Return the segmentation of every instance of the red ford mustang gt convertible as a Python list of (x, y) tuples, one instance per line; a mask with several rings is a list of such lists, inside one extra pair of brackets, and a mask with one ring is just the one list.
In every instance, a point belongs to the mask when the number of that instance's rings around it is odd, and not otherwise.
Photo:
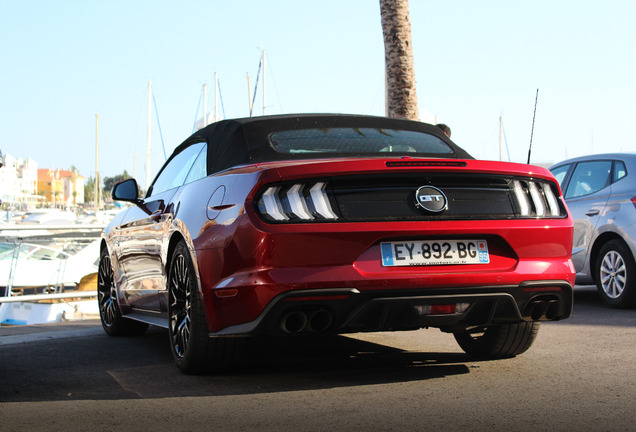
[(128, 179), (113, 187), (112, 198), (135, 204), (118, 215), (104, 230), (97, 281), (102, 326), (109, 335), (141, 334), (150, 324), (168, 328), (171, 349), (178, 368), (187, 373), (221, 372), (240, 360), (240, 347), (247, 336), (305, 335), (407, 330), (434, 327), (453, 334), (462, 349), (475, 357), (508, 357), (522, 353), (533, 344), (541, 321), (560, 320), (572, 315), (574, 273), (571, 252), (573, 223), (554, 178), (548, 170), (530, 165), (475, 160), (433, 125), (389, 118), (345, 115), (285, 115), (220, 121), (196, 132), (175, 150), (141, 199), (135, 179)]

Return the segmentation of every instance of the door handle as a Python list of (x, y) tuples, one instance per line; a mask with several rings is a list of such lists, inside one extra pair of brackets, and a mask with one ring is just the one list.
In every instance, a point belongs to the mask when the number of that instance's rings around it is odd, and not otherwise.
[(590, 209), (592, 210), (588, 210), (585, 214), (586, 214), (586, 216), (590, 217), (598, 215), (601, 212), (597, 209)]

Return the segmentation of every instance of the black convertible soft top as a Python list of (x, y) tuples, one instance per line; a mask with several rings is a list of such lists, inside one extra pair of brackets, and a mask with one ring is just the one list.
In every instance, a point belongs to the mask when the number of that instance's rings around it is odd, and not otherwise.
[[(388, 157), (406, 155), (417, 157), (436, 157), (466, 159), (473, 159), (470, 155), (454, 143), (436, 126), (416, 121), (372, 116), (329, 114), (293, 114), (223, 120), (212, 124), (196, 132), (174, 150), (171, 158), (193, 143), (203, 141), (208, 142), (207, 174), (217, 173), (232, 167), (253, 163), (285, 160), (369, 156), (383, 156)], [(283, 135), (288, 131), (301, 131), (314, 130), (328, 135), (330, 131), (346, 130), (360, 132), (374, 130), (376, 135), (383, 134), (388, 135), (383, 131), (411, 131), (427, 134), (444, 148), (443, 152), (428, 151), (423, 153), (409, 147), (408, 151), (393, 150), (391, 154), (366, 151), (360, 145), (345, 152), (338, 151), (338, 145), (328, 145), (333, 148), (326, 153), (322, 150), (312, 151), (303, 150), (293, 151), (277, 151), (272, 140), (272, 136)], [(322, 139), (329, 144), (333, 144), (333, 139)], [(293, 142), (294, 136), (288, 139)], [(294, 135), (290, 132), (286, 135)]]

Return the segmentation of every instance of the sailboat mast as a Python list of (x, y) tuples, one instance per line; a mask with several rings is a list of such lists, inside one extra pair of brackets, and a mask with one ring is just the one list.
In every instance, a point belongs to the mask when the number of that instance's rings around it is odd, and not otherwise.
[(208, 123), (207, 124), (208, 119), (207, 112), (207, 84), (203, 84), (203, 127), (206, 127)]
[(99, 114), (96, 114), (96, 131), (95, 154), (95, 172), (94, 195), (94, 206), (95, 214), (97, 215), (98, 208), (99, 204), (99, 198), (98, 191), (99, 193), (98, 180), (98, 150), (99, 118)]
[(218, 79), (218, 75), (215, 71), (214, 78), (214, 83), (215, 89), (214, 96), (215, 94), (214, 111), (214, 122), (218, 121), (218, 85), (219, 87)]
[(251, 84), (251, 82), (249, 74), (246, 73), (247, 82), (248, 88), (248, 99), (249, 115), (251, 118), (252, 114), (252, 107), (253, 109), (252, 103)]
[(151, 181), (150, 177), (151, 173), (151, 101), (152, 89), (151, 80), (148, 83), (148, 96), (147, 119), (147, 145), (146, 164), (145, 168), (146, 172), (146, 191), (148, 190)]
[(502, 116), (500, 116), (499, 119), (499, 160), (501, 161), (503, 160), (502, 155), (502, 129), (503, 131), (502, 122)]
[(266, 115), (266, 87), (267, 89), (266, 82), (266, 52), (264, 49), (262, 53), (263, 65), (263, 115)]

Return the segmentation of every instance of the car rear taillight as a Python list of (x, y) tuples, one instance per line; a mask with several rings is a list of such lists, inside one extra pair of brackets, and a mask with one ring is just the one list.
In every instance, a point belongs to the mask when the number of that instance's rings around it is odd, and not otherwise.
[(299, 183), (283, 186), (271, 186), (266, 188), (257, 201), (258, 212), (266, 220), (272, 222), (301, 222), (337, 220), (338, 216), (333, 209), (326, 191), (326, 182), (317, 182), (315, 183)]
[(551, 183), (533, 180), (512, 180), (512, 186), (513, 192), (520, 216), (525, 217), (556, 217), (565, 216), (566, 214), (562, 206), (560, 206), (557, 198), (550, 184)]
[(635, 207), (636, 207), (636, 197), (633, 197), (631, 200)]

